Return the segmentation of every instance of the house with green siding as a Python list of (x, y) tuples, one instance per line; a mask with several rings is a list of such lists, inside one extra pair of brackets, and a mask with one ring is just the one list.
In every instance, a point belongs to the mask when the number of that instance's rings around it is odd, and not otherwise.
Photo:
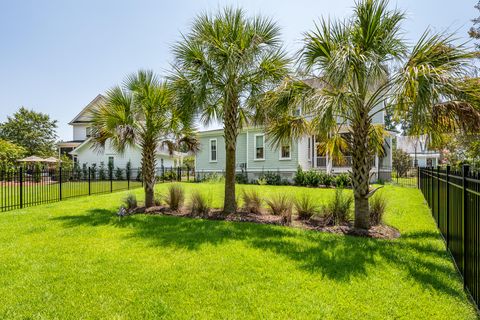
[[(319, 170), (334, 174), (348, 172), (351, 167), (351, 156), (346, 155), (341, 163), (329, 158), (328, 154), (324, 155), (320, 154), (318, 146), (318, 139), (314, 136), (306, 136), (300, 139), (292, 141), (279, 147), (274, 147), (269, 141), (262, 127), (251, 127), (243, 129), (237, 138), (236, 161), (236, 171), (247, 175), (250, 182), (256, 180), (267, 172), (277, 173), (284, 179), (292, 180), (299, 165), (304, 170)], [(225, 145), (222, 129), (205, 130), (198, 133), (201, 147), (195, 158), (195, 165), (197, 177), (201, 178), (212, 173), (223, 174), (225, 170)], [(372, 181), (380, 180), (387, 181), (391, 179), (392, 157), (391, 147), (392, 137), (388, 136), (384, 142), (384, 153), (382, 157), (376, 156), (372, 169)], [(376, 123), (383, 123), (383, 115), (376, 117)]]

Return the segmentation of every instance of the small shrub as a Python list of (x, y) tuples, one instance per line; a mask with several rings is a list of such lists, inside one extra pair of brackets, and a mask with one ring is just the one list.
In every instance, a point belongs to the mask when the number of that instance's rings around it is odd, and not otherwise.
[(177, 184), (173, 184), (168, 187), (168, 191), (166, 196), (165, 197), (165, 201), (172, 211), (173, 210), (177, 210), (183, 205), (185, 197), (185, 194), (184, 189), (181, 185)]
[(267, 183), (266, 179), (262, 178), (260, 178), (257, 180), (257, 184), (260, 185), (267, 185)]
[(155, 206), (161, 206), (162, 204), (162, 200), (163, 198), (161, 194), (156, 192), (154, 196), (154, 202)]
[(123, 200), (125, 208), (130, 211), (136, 208), (137, 208), (138, 205), (136, 195), (132, 193), (130, 193)]
[(304, 177), (304, 185), (306, 186), (313, 187), (317, 187), (320, 185), (321, 181), (322, 173), (314, 170), (309, 171), (305, 172)]
[(341, 173), (335, 177), (335, 185), (337, 188), (341, 188), (350, 187), (351, 185), (351, 179), (349, 174), (347, 173)]
[(353, 196), (350, 194), (345, 195), (345, 194), (343, 189), (336, 189), (334, 197), (323, 207), (323, 213), (327, 224), (341, 225), (349, 222), (351, 214), (351, 209), (353, 202)]
[(305, 178), (305, 174), (301, 167), (299, 165), (297, 169), (297, 170), (293, 179), (295, 185), (300, 186), (304, 186), (305, 184), (304, 182)]
[(161, 177), (162, 180), (172, 181), (177, 180), (177, 175), (175, 171), (165, 171)]
[(236, 174), (235, 179), (237, 184), (248, 184), (248, 177), (246, 173), (244, 172)]
[(281, 216), (281, 220), (283, 225), (290, 225), (292, 218), (292, 210), (293, 204), (291, 198), (285, 194), (277, 194), (270, 199), (266, 200), (267, 206), (269, 207), (272, 214), (277, 216)]
[(117, 167), (115, 172), (115, 176), (116, 180), (122, 180), (123, 178), (123, 170), (121, 168)]
[(257, 190), (244, 190), (242, 194), (243, 206), (245, 210), (249, 213), (257, 214), (261, 214), (262, 200), (261, 196)]
[(197, 216), (206, 216), (210, 212), (211, 206), (211, 198), (206, 196), (197, 190), (191, 194), (191, 211), (192, 215)]
[(314, 204), (313, 199), (310, 194), (303, 194), (302, 197), (298, 198), (294, 200), (294, 206), (299, 218), (299, 219), (306, 220), (310, 219), (312, 216), (316, 214), (318, 209), (316, 205)]
[(101, 180), (105, 180), (107, 179), (107, 175), (106, 174), (104, 162), (100, 162), (99, 173), (98, 172), (99, 176), (100, 181)]
[(262, 175), (261, 179), (264, 179), (267, 185), (281, 185), (281, 177), (279, 173), (271, 172), (267, 172)]
[(330, 174), (324, 173), (322, 177), (322, 181), (321, 184), (322, 184), (326, 187), (328, 187), (332, 186), (333, 183), (335, 178), (334, 177), (334, 176)]
[(370, 223), (372, 226), (381, 224), (382, 223), (384, 214), (386, 210), (387, 204), (387, 199), (382, 193), (378, 192), (372, 196), (369, 200), (369, 209)]

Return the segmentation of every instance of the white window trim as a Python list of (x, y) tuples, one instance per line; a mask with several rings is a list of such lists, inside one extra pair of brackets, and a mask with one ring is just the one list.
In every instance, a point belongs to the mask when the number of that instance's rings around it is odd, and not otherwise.
[[(218, 142), (217, 138), (214, 138), (209, 140), (209, 162), (214, 163), (218, 162)], [(214, 160), (212, 160), (212, 141), (215, 141), (216, 151), (215, 149), (216, 159)]]
[[(279, 149), (279, 159), (280, 161), (285, 160), (291, 160), (292, 149), (292, 145), (291, 143), (287, 145), (286, 144), (282, 144)], [(282, 147), (285, 147), (283, 146), (288, 146), (289, 148), (289, 157), (282, 157)]]
[[(265, 161), (265, 135), (263, 134), (255, 134), (254, 137), (254, 161)], [(257, 151), (256, 153), (257, 147), (257, 136), (261, 136), (263, 139), (263, 158), (257, 158)]]

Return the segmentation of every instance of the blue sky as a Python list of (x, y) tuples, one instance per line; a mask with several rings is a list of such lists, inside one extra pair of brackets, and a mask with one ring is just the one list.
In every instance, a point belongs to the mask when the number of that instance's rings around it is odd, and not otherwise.
[[(67, 123), (91, 100), (99, 93), (120, 82), (124, 76), (141, 68), (147, 68), (165, 74), (172, 59), (169, 47), (178, 40), (181, 32), (187, 32), (194, 16), (203, 11), (213, 11), (228, 4), (243, 7), (250, 14), (261, 13), (278, 21), (282, 28), (286, 48), (292, 52), (298, 49), (302, 32), (312, 29), (314, 20), (322, 16), (343, 18), (350, 15), (354, 0), (282, 1), (277, 0), (213, 1), (202, 0), (152, 1), (87, 1), (38, 1), (34, 0), (14, 1), (3, 0), (0, 4), (0, 122), (22, 105), (35, 110), (47, 113), (59, 121), (58, 136), (65, 141), (71, 139), (71, 130)], [(438, 31), (446, 30), (456, 31), (461, 41), (468, 41), (467, 31), (471, 26), (471, 20), (479, 13), (473, 8), (476, 0), (398, 0), (390, 3), (407, 12), (408, 19), (404, 24), (405, 37), (413, 42), (428, 27)]]

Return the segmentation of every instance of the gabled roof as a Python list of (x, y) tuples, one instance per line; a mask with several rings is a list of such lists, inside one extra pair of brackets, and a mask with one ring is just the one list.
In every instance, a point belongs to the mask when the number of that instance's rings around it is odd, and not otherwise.
[(102, 94), (98, 94), (95, 98), (80, 111), (80, 113), (75, 116), (74, 119), (69, 122), (70, 125), (74, 123), (87, 123), (90, 121), (81, 120), (82, 117), (86, 115), (91, 108), (105, 101), (106, 99)]

